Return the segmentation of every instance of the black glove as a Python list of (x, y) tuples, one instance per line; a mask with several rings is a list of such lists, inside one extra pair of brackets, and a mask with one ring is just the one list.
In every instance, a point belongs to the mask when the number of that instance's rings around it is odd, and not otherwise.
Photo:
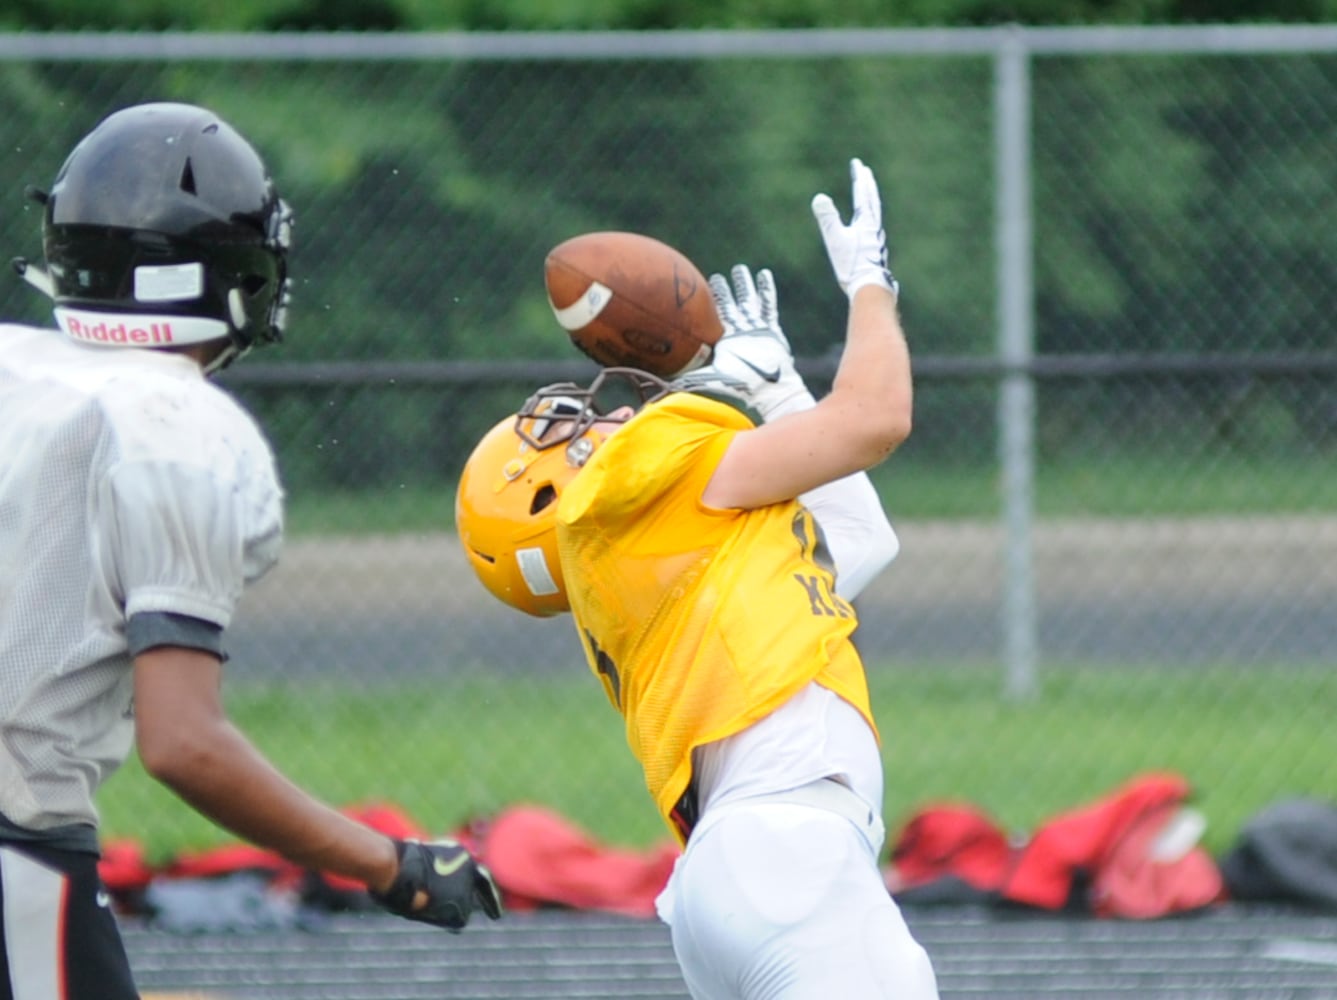
[[(428, 843), (411, 840), (395, 840), (400, 868), (389, 890), (383, 894), (370, 892), (372, 899), (396, 915), (446, 928), (455, 934), (461, 932), (475, 909), (480, 909), (494, 921), (502, 915), (501, 895), (488, 869), (476, 861), (464, 846), (453, 840), (444, 839)], [(419, 890), (427, 894), (428, 900), (424, 906), (414, 909), (414, 899)]]

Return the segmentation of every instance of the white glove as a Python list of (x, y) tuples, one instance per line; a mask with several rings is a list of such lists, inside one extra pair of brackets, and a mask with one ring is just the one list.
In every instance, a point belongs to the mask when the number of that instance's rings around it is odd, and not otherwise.
[(790, 345), (779, 324), (777, 296), (773, 274), (768, 268), (758, 271), (755, 281), (747, 265), (737, 264), (731, 269), (732, 287), (721, 274), (712, 274), (708, 282), (725, 332), (714, 347), (711, 363), (681, 376), (672, 383), (674, 389), (691, 392), (718, 393), (733, 397), (752, 409), (765, 421), (815, 405), (814, 399), (796, 369)]
[(852, 299), (858, 289), (870, 284), (879, 285), (898, 295), (900, 286), (889, 270), (886, 237), (883, 229), (880, 196), (873, 173), (859, 158), (850, 160), (853, 212), (849, 225), (844, 225), (831, 198), (825, 194), (817, 194), (812, 201), (812, 210), (820, 229), (837, 280), (842, 290)]

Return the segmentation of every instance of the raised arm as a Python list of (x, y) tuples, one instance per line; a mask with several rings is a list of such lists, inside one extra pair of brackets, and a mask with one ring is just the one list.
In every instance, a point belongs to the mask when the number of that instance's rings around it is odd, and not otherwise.
[[(849, 225), (843, 224), (829, 196), (816, 195), (812, 205), (836, 278), (850, 300), (844, 351), (830, 393), (812, 407), (791, 406), (753, 431), (737, 434), (703, 494), (703, 501), (713, 506), (750, 508), (794, 498), (879, 464), (907, 438), (911, 428), (912, 386), (909, 353), (896, 308), (897, 285), (888, 268), (879, 194), (872, 172), (858, 159), (851, 161), (853, 212)], [(748, 307), (750, 281), (735, 267), (733, 301), (745, 314), (752, 308), (763, 319), (761, 307)], [(710, 279), (718, 300), (729, 291), (724, 279), (717, 275)], [(758, 275), (759, 299), (774, 284)], [(758, 385), (763, 397), (770, 389)]]

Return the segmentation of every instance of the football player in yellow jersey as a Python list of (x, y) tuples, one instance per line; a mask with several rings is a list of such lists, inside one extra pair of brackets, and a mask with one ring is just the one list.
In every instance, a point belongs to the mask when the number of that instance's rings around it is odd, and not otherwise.
[[(484, 437), (466, 464), (457, 498), (457, 525), (469, 560), (488, 589), (504, 602), (535, 615), (571, 612), (591, 667), (625, 721), (629, 745), (644, 769), (647, 788), (685, 850), (659, 901), (685, 981), (696, 1000), (934, 999), (938, 993), (930, 959), (911, 934), (881, 878), (883, 769), (862, 663), (849, 638), (856, 624), (853, 596), (895, 556), (898, 542), (864, 471), (885, 459), (909, 435), (912, 409), (911, 361), (897, 312), (898, 286), (888, 267), (878, 188), (868, 167), (851, 160), (853, 213), (846, 225), (828, 195), (816, 195), (812, 205), (835, 275), (850, 302), (843, 354), (829, 394), (817, 403), (798, 374), (780, 324), (773, 276), (741, 265), (709, 281), (725, 330), (709, 364), (668, 382), (628, 369), (605, 369), (587, 388), (565, 383), (543, 388)], [(609, 406), (609, 389), (621, 383), (635, 389), (634, 406)]]

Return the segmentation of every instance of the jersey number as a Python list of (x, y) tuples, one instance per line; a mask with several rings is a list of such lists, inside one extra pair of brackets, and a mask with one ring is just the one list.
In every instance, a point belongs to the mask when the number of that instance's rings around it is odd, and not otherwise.
[(792, 529), (805, 559), (827, 572), (819, 574), (794, 573), (794, 578), (803, 588), (809, 600), (811, 613), (815, 616), (850, 618), (854, 616), (852, 607), (834, 592), (834, 566), (819, 525), (807, 509), (801, 507), (794, 515)]
[(620, 675), (616, 665), (608, 654), (601, 649), (591, 633), (586, 629), (585, 636), (594, 661), (596, 672), (603, 678), (611, 699), (616, 707), (621, 711)]

